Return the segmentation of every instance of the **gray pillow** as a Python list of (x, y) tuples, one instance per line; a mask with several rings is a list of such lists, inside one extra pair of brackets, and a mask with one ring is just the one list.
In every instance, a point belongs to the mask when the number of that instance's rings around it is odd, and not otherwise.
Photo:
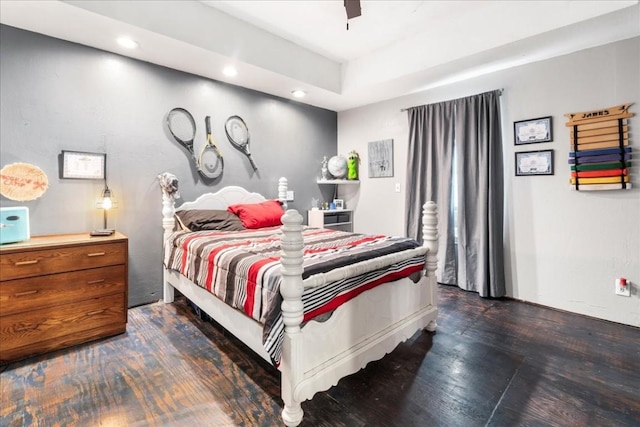
[(192, 231), (212, 230), (229, 231), (241, 231), (245, 229), (239, 217), (229, 211), (223, 210), (201, 210), (196, 209), (192, 210), (183, 210), (175, 212), (176, 217), (184, 229)]

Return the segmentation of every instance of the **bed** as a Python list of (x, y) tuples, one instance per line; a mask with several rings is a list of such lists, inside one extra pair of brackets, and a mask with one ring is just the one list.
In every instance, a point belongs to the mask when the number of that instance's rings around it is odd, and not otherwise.
[[(435, 332), (437, 312), (436, 284), (437, 218), (435, 202), (426, 202), (423, 212), (423, 244), (411, 250), (411, 256), (401, 253), (386, 253), (381, 256), (341, 265), (312, 275), (305, 273), (316, 246), (310, 242), (308, 234), (316, 235), (329, 231), (302, 226), (303, 218), (295, 209), (286, 210), (287, 179), (281, 178), (278, 183), (278, 198), (285, 211), (278, 228), (252, 230), (248, 233), (268, 240), (267, 247), (277, 247), (277, 256), (271, 254), (270, 268), (279, 271), (277, 286), (281, 303), (276, 317), (281, 324), (277, 355), (265, 345), (266, 329), (261, 319), (228, 304), (191, 278), (169, 262), (177, 247), (186, 248), (204, 233), (176, 231), (176, 213), (183, 215), (191, 210), (225, 210), (230, 206), (266, 203), (267, 198), (237, 186), (225, 187), (214, 193), (203, 194), (195, 200), (176, 207), (177, 181), (174, 177), (174, 186), (161, 185), (163, 192), (163, 255), (164, 259), (163, 294), (165, 304), (174, 301), (174, 289), (179, 290), (184, 296), (269, 363), (275, 363), (281, 373), (281, 394), (284, 404), (282, 419), (286, 426), (297, 426), (303, 419), (301, 403), (312, 398), (316, 392), (327, 390), (342, 378), (363, 368), (370, 362), (381, 358), (421, 329)], [(352, 280), (404, 263), (411, 258), (415, 264), (416, 253), (423, 263), (418, 271), (407, 277), (368, 287), (317, 318), (308, 318), (308, 295), (320, 292), (326, 287)]]

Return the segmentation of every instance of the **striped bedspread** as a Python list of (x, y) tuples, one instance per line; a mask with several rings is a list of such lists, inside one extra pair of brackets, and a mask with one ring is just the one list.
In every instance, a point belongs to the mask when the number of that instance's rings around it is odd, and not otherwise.
[[(238, 232), (222, 231), (176, 232), (165, 242), (164, 263), (165, 267), (179, 272), (198, 285), (206, 289), (228, 304), (240, 310), (263, 325), (263, 344), (275, 363), (279, 364), (284, 327), (280, 308), (282, 300), (279, 289), (282, 278), (280, 272), (280, 226), (253, 230), (246, 230)], [(407, 238), (364, 235), (332, 230), (305, 227), (303, 234), (304, 243), (303, 276), (305, 287), (302, 297), (304, 308), (304, 322), (331, 311), (359, 294), (380, 284), (408, 277), (424, 268), (426, 248), (422, 247), (415, 241)], [(352, 268), (360, 273), (354, 277), (348, 277), (318, 286), (310, 285), (317, 274), (328, 272), (337, 268)], [(362, 265), (380, 264), (372, 260), (380, 257), (393, 259), (383, 264), (363, 269)]]

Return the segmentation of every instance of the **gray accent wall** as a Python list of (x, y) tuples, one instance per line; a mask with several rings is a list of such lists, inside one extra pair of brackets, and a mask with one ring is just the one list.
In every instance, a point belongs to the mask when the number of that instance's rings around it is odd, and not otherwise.
[[(162, 259), (161, 195), (156, 176), (165, 170), (179, 176), (182, 202), (229, 185), (238, 185), (276, 199), (278, 179), (283, 176), (289, 180), (289, 189), (295, 190), (295, 200), (288, 205), (306, 215), (312, 198), (329, 200), (332, 190), (317, 186), (322, 157), (337, 154), (337, 113), (216, 81), (7, 26), (0, 26), (0, 166), (21, 161), (39, 166), (49, 178), (49, 189), (35, 201), (17, 202), (0, 196), (0, 206), (28, 206), (32, 235), (85, 232), (102, 227), (102, 211), (95, 206), (105, 183), (98, 180), (59, 179), (59, 157), (62, 150), (107, 153), (107, 179), (118, 206), (109, 212), (108, 225), (129, 236), (129, 305), (134, 306), (161, 299)], [(166, 114), (174, 107), (187, 108), (197, 121), (196, 152), (205, 144), (204, 116), (212, 116), (213, 137), (224, 155), (225, 169), (221, 179), (204, 183), (195, 170), (186, 151), (170, 137), (165, 125)], [(251, 137), (251, 152), (260, 172), (254, 173), (246, 157), (229, 143), (224, 132), (224, 122), (230, 115), (239, 115), (247, 122)]]

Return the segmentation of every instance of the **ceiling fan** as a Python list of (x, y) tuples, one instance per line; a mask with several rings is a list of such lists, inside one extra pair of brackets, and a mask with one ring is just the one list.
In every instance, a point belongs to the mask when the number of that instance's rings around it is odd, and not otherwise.
[(344, 6), (346, 10), (347, 18), (347, 23), (346, 28), (349, 29), (349, 25), (348, 20), (356, 17), (361, 16), (361, 9), (360, 0), (344, 0)]

